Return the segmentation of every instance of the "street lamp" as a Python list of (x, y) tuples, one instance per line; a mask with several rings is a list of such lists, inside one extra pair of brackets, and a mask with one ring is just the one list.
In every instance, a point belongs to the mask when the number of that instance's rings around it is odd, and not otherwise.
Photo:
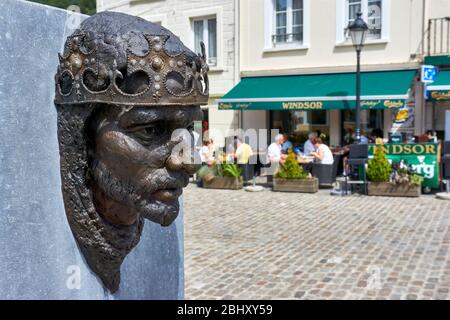
[(364, 45), (365, 40), (368, 29), (366, 22), (361, 18), (362, 14), (363, 13), (359, 12), (356, 19), (348, 26), (348, 30), (350, 34), (353, 44), (356, 50), (357, 56), (357, 61), (356, 84), (356, 128), (355, 132), (356, 136), (356, 142), (360, 143), (361, 139), (360, 116), (360, 54)]

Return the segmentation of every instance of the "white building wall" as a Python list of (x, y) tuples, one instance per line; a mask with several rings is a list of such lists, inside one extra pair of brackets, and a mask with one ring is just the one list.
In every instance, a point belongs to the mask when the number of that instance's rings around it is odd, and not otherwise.
[[(355, 51), (350, 42), (345, 43), (343, 33), (346, 9), (345, 0), (304, 0), (305, 15), (304, 20), (304, 40), (302, 45), (280, 48), (274, 47), (270, 41), (270, 37), (273, 32), (272, 18), (273, 0), (240, 0), (240, 34), (241, 76), (252, 76), (355, 71), (356, 60)], [(423, 58), (423, 50), (426, 45), (426, 30), (428, 26), (428, 19), (450, 16), (450, 0), (383, 0), (383, 29), (381, 39), (367, 41), (362, 54), (362, 70), (373, 70), (419, 68)], [(416, 113), (415, 134), (420, 134), (431, 127), (431, 104), (425, 105), (423, 97), (423, 86), (416, 82), (413, 86), (416, 94), (415, 99)], [(330, 111), (330, 144), (339, 144), (340, 128), (340, 115), (338, 111)], [(385, 110), (385, 128), (390, 128), (392, 124), (392, 111)], [(257, 127), (266, 125), (267, 118), (261, 119), (262, 123), (255, 123), (256, 117), (251, 123)], [(444, 107), (436, 111), (436, 117), (443, 117)]]
[[(107, 10), (120, 12), (141, 17), (149, 21), (160, 24), (174, 33), (190, 48), (194, 49), (194, 35), (192, 23), (192, 19), (203, 17), (216, 16), (217, 20), (217, 45), (218, 61), (217, 66), (211, 68), (209, 73), (210, 87), (210, 103), (208, 107), (209, 121), (211, 132), (218, 130), (225, 136), (228, 130), (237, 128), (239, 124), (237, 112), (229, 110), (225, 111), (218, 111), (216, 100), (229, 91), (238, 80), (238, 73), (235, 67), (236, 62), (235, 53), (235, 39), (236, 34), (235, 23), (235, 0), (149, 0), (145, 1), (127, 0), (97, 0), (97, 11), (103, 11)], [(225, 142), (218, 136), (211, 136), (220, 147)]]
[[(272, 0), (241, 0), (241, 71), (245, 74), (271, 72), (283, 73), (283, 71), (303, 69), (322, 69), (333, 68), (337, 70), (353, 70), (356, 61), (354, 49), (350, 41), (344, 42), (342, 34), (345, 27), (344, 19), (345, 11), (345, 0), (305, 0), (305, 27), (306, 40), (303, 45), (285, 48), (270, 48), (267, 40), (273, 32), (269, 26), (270, 16), (267, 12)], [(401, 67), (418, 64), (422, 34), (422, 12), (423, 0), (383, 0), (384, 12), (382, 39), (367, 40), (362, 56), (363, 67), (379, 68), (379, 64)], [(450, 10), (450, 1), (442, 1), (445, 8), (442, 13)]]
[(448, 0), (426, 0), (426, 6), (428, 11), (427, 16), (430, 18), (439, 18), (446, 17), (450, 16), (450, 5)]

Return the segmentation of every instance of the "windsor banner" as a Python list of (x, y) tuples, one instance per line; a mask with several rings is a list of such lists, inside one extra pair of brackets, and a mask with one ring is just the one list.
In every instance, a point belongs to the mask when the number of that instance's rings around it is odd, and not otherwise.
[(400, 162), (402, 159), (407, 165), (411, 165), (412, 169), (418, 174), (424, 177), (424, 181), (422, 185), (432, 188), (439, 188), (440, 177), (439, 174), (440, 150), (440, 144), (432, 143), (427, 143), (423, 144), (397, 144), (369, 145), (369, 158), (373, 156), (376, 148), (382, 147), (386, 154), (387, 159), (391, 162)]

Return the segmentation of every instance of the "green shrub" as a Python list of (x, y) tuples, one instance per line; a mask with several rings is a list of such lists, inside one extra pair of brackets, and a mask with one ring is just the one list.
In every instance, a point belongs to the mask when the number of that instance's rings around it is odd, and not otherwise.
[(241, 168), (236, 164), (232, 163), (223, 163), (222, 166), (223, 176), (226, 177), (240, 177), (242, 172)]
[(280, 165), (275, 175), (275, 177), (285, 179), (303, 179), (307, 178), (308, 174), (308, 173), (304, 171), (300, 165), (298, 164), (296, 156), (290, 147), (285, 163)]
[(215, 177), (241, 177), (241, 168), (237, 164), (231, 163), (217, 163), (211, 166), (202, 166), (197, 173), (199, 177), (205, 180), (210, 180)]
[(202, 179), (206, 181), (211, 181), (215, 176), (214, 172), (213, 171), (209, 166), (205, 165), (198, 170), (197, 175)]
[(368, 164), (367, 175), (368, 180), (374, 182), (389, 182), (390, 177), (391, 173), (391, 166), (381, 145), (378, 145), (376, 149), (373, 159), (369, 160)]
[(424, 180), (424, 177), (421, 176), (417, 174), (411, 174), (410, 177), (410, 183), (417, 186), (421, 186)]

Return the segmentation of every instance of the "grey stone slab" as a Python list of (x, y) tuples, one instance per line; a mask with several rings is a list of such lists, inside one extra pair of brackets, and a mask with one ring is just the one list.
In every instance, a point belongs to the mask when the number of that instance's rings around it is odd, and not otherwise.
[[(183, 214), (170, 228), (164, 228), (147, 221), (139, 244), (122, 264), (122, 278), (120, 290), (114, 295), (105, 292), (100, 282), (87, 266), (80, 253), (67, 223), (62, 200), (56, 125), (56, 111), (53, 104), (54, 88), (54, 75), (58, 61), (57, 53), (61, 52), (66, 36), (72, 32), (77, 21), (72, 14), (66, 11), (23, 1), (1, 0), (0, 5), (0, 248), (0, 299), (183, 299), (184, 286), (183, 267)], [(73, 290), (68, 284), (73, 270), (80, 271), (81, 287)]]

